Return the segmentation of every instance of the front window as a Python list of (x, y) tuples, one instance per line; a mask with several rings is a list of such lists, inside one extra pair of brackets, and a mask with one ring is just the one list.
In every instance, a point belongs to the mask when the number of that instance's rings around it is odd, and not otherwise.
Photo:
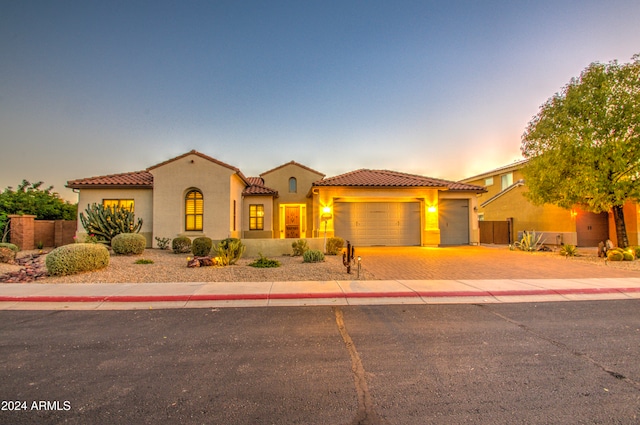
[(513, 184), (513, 175), (514, 174), (510, 173), (501, 176), (501, 190), (504, 190)]
[(289, 192), (292, 193), (297, 193), (297, 180), (295, 177), (291, 177), (289, 180)]
[(197, 190), (190, 190), (185, 197), (185, 231), (203, 231), (203, 196), (201, 192)]
[(253, 204), (249, 206), (249, 230), (264, 230), (264, 204)]
[(110, 208), (114, 209), (118, 207), (126, 209), (127, 211), (134, 212), (134, 199), (103, 199), (102, 203), (105, 208)]

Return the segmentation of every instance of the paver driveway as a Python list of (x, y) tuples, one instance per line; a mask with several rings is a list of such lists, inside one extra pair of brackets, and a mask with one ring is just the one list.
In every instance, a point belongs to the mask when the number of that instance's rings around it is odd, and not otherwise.
[[(450, 280), (473, 279), (547, 279), (640, 277), (640, 270), (623, 269), (605, 265), (604, 259), (593, 262), (570, 258), (565, 258), (556, 253), (529, 253), (518, 251), (511, 251), (505, 247), (461, 246), (459, 247), (356, 247), (356, 256), (362, 256), (362, 270), (360, 279), (401, 280), (433, 280), (443, 279)], [(353, 274), (357, 273), (357, 268), (353, 267)]]

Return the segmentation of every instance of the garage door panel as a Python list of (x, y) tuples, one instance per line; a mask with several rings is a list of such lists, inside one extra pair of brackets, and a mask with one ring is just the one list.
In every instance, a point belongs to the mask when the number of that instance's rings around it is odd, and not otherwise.
[(439, 222), (441, 245), (460, 245), (469, 244), (469, 201), (465, 199), (442, 199), (439, 203)]
[(379, 245), (393, 246), (420, 245), (420, 204), (416, 202), (403, 203), (399, 202), (338, 202), (334, 205), (335, 221), (335, 234), (356, 245), (366, 246)]

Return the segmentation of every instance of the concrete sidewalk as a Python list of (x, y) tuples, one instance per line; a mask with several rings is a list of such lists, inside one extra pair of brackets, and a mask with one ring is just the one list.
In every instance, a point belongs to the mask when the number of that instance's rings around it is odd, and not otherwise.
[(498, 303), (626, 299), (640, 299), (640, 278), (627, 278), (526, 279), (448, 280), (385, 280), (351, 281), (259, 282), (152, 283), (136, 284), (127, 283), (109, 284), (88, 283), (84, 284), (0, 284), (0, 310), (113, 310), (136, 309), (285, 306), (324, 305)]

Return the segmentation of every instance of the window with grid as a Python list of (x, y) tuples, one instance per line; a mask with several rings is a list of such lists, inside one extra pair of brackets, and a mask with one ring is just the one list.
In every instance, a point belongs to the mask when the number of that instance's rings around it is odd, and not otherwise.
[(112, 208), (121, 207), (129, 211), (134, 212), (134, 199), (103, 199), (102, 203), (104, 207)]
[(249, 230), (264, 230), (264, 204), (251, 204), (249, 207)]
[(185, 197), (185, 231), (199, 231), (203, 230), (203, 194), (198, 190), (190, 190)]

